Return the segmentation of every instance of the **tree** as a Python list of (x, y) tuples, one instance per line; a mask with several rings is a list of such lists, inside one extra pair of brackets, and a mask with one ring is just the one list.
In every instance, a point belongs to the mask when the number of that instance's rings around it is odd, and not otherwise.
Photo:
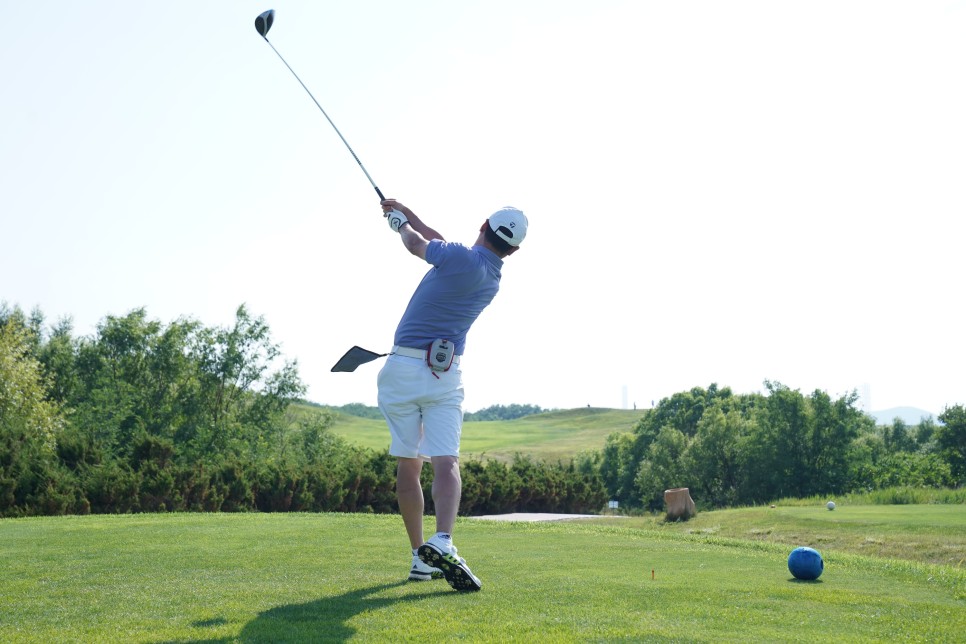
[(914, 451), (916, 446), (915, 441), (910, 429), (902, 419), (897, 417), (893, 421), (891, 425), (884, 428), (883, 433), (884, 442), (887, 450), (892, 453), (899, 452), (907, 452)]
[(813, 418), (806, 461), (811, 472), (807, 494), (836, 493), (847, 492), (850, 484), (849, 465), (853, 458), (854, 443), (862, 431), (874, 431), (874, 420), (854, 407), (859, 397), (856, 391), (834, 400), (825, 392), (816, 391), (808, 398)]
[(921, 419), (914, 432), (916, 444), (918, 449), (928, 451), (932, 442), (937, 425), (931, 415)]
[(483, 421), (506, 420), (512, 420), (530, 415), (542, 413), (544, 410), (539, 407), (540, 406), (512, 404), (508, 406), (500, 405), (493, 405), (475, 412), (469, 412), (464, 415), (464, 420), (469, 421)]
[(37, 357), (49, 381), (49, 392), (51, 399), (63, 404), (71, 400), (78, 385), (76, 366), (76, 342), (72, 336), (73, 326), (72, 319), (68, 317), (62, 319), (54, 325), (46, 341), (39, 348)]
[(808, 485), (809, 470), (807, 461), (809, 444), (810, 422), (808, 404), (800, 392), (778, 383), (765, 381), (769, 394), (762, 401), (757, 430), (745, 443), (749, 493), (756, 502), (783, 496), (804, 496)]
[(720, 404), (715, 404), (705, 412), (698, 425), (697, 432), (686, 453), (688, 475), (687, 486), (694, 490), (694, 496), (715, 507), (722, 507), (739, 503), (742, 499), (742, 482), (744, 463), (741, 446), (742, 438), (755, 432), (754, 421), (749, 417), (743, 417), (737, 410), (723, 411)]
[(689, 437), (693, 437), (697, 431), (698, 425), (705, 411), (717, 402), (723, 405), (722, 409), (726, 410), (741, 404), (732, 394), (730, 388), (719, 389), (717, 384), (713, 383), (706, 390), (700, 387), (695, 387), (688, 391), (676, 393), (660, 401), (656, 408), (644, 415), (634, 428), (635, 442), (632, 452), (632, 457), (635, 461), (634, 472), (647, 450), (663, 428), (669, 426), (674, 428)]
[(961, 404), (946, 409), (939, 415), (938, 419), (942, 424), (935, 428), (934, 438), (940, 454), (949, 465), (952, 474), (960, 484), (966, 482), (966, 409)]
[(177, 448), (177, 461), (197, 462), (232, 453), (285, 450), (285, 442), (279, 438), (286, 423), (282, 417), (289, 404), (305, 392), (294, 361), (281, 361), (281, 352), (263, 318), (250, 315), (245, 306), (237, 308), (235, 323), (227, 328), (207, 328), (194, 320), (182, 318), (166, 325), (149, 318), (142, 307), (122, 316), (108, 316), (98, 326), (96, 336), (69, 343), (64, 332), (55, 332), (49, 345), (63, 336), (62, 346), (49, 348), (50, 364), (66, 365), (57, 372), (67, 404), (74, 410), (70, 417), (84, 437), (99, 450), (119, 457), (129, 452), (133, 442), (144, 443), (143, 435), (171, 441)]
[(252, 317), (243, 304), (237, 310), (235, 322), (231, 328), (201, 329), (194, 337), (191, 353), (197, 364), (199, 384), (198, 400), (203, 414), (193, 422), (195, 448), (203, 452), (225, 450), (229, 445), (247, 443), (248, 449), (255, 449), (271, 439), (269, 435), (283, 428), (269, 421), (305, 392), (305, 387), (299, 378), (296, 361), (285, 361), (281, 369), (274, 372), (270, 370), (281, 354), (279, 346), (272, 342), (270, 330), (263, 317)]
[(36, 347), (35, 335), (20, 320), (8, 318), (0, 323), (0, 516), (7, 514), (36, 513), (37, 506), (61, 512), (72, 504), (72, 497), (61, 485), (63, 479), (59, 474), (55, 457), (56, 442), (65, 424), (60, 406), (49, 399), (40, 363), (31, 354)]
[(57, 404), (48, 399), (44, 377), (40, 363), (30, 355), (33, 334), (14, 320), (0, 325), (0, 433), (11, 442), (11, 448), (19, 441), (49, 454), (54, 450), (58, 433), (63, 427), (62, 411)]
[(656, 510), (663, 506), (663, 493), (665, 489), (688, 486), (684, 481), (689, 477), (682, 458), (688, 446), (688, 436), (674, 427), (666, 426), (659, 432), (657, 437), (648, 449), (645, 459), (641, 462), (635, 482), (638, 496), (645, 506), (652, 510)]
[(186, 415), (190, 415), (194, 372), (187, 355), (187, 341), (200, 325), (189, 321), (179, 321), (165, 328), (159, 321), (148, 319), (145, 309), (138, 308), (123, 316), (109, 316), (98, 324), (96, 335), (77, 342), (74, 367), (76, 371), (75, 382), (69, 388), (73, 395), (66, 400), (77, 411), (72, 417), (94, 442), (110, 451), (127, 446), (138, 432), (171, 437)]
[(641, 460), (634, 457), (633, 450), (635, 443), (633, 434), (625, 432), (611, 434), (607, 437), (600, 462), (600, 474), (610, 498), (635, 507), (638, 501), (634, 488), (634, 481)]

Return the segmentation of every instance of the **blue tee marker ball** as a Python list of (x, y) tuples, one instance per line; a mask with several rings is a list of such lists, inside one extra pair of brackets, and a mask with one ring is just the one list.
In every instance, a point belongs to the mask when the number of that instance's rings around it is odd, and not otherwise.
[(822, 574), (824, 567), (824, 562), (819, 552), (809, 547), (798, 547), (791, 552), (788, 558), (788, 566), (789, 570), (794, 577), (801, 580), (815, 580)]

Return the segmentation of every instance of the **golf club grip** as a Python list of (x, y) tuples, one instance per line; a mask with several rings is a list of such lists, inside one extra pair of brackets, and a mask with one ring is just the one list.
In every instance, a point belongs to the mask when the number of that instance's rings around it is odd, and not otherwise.
[(385, 201), (385, 197), (381, 191), (376, 185), (373, 186), (376, 192), (379, 197), (380, 201)]

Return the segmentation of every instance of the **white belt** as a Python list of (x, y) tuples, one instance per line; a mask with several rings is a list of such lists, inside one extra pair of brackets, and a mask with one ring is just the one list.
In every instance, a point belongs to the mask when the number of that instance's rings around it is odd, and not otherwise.
[[(427, 350), (418, 349), (406, 347), (393, 346), (393, 347), (390, 353), (396, 355), (421, 359), (425, 361), (427, 358)], [(453, 364), (459, 364), (461, 356), (459, 355), (454, 355)]]

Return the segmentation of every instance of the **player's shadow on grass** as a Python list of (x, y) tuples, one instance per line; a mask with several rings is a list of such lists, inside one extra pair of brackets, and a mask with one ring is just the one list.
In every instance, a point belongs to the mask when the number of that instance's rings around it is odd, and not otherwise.
[[(403, 596), (375, 596), (380, 592), (406, 585), (407, 580), (363, 588), (305, 603), (279, 606), (260, 613), (256, 618), (244, 626), (238, 636), (229, 640), (209, 639), (192, 640), (192, 644), (215, 644), (223, 642), (338, 642), (345, 641), (357, 635), (357, 630), (348, 623), (352, 618), (363, 612), (377, 610), (393, 605), (426, 598), (426, 592)], [(445, 584), (430, 584), (423, 582), (429, 589), (452, 592)], [(197, 623), (198, 627), (204, 627), (206, 623)]]

